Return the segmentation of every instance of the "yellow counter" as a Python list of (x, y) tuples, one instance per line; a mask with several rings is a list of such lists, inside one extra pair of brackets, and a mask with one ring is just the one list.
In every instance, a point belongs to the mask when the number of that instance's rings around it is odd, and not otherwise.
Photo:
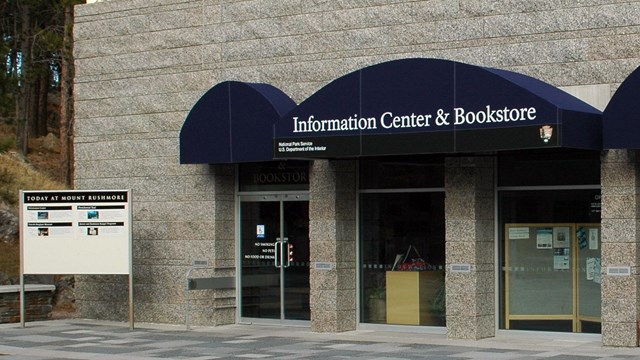
[(386, 289), (387, 323), (391, 324), (414, 325), (432, 325), (437, 326), (442, 325), (441, 320), (437, 315), (434, 306), (434, 302), (435, 298), (444, 285), (444, 271), (388, 271), (386, 274)]

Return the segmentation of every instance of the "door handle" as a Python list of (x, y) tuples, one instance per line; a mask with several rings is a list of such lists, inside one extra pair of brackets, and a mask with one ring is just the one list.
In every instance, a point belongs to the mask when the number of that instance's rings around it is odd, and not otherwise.
[[(281, 255), (282, 243), (280, 239), (281, 238), (277, 238), (275, 243), (274, 244), (274, 265), (277, 269), (282, 267), (282, 253)], [(278, 259), (280, 253), (280, 262), (278, 262)], [(278, 246), (280, 246), (280, 251), (278, 251)]]

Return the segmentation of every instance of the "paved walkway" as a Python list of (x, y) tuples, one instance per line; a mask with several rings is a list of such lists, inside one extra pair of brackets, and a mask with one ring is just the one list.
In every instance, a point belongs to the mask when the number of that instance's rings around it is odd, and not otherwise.
[(593, 359), (640, 359), (640, 348), (603, 348), (600, 342), (600, 336), (588, 335), (537, 333), (501, 333), (495, 338), (477, 341), (465, 341), (449, 340), (442, 334), (408, 333), (373, 330), (364, 330), (335, 334), (313, 333), (307, 328), (299, 328), (252, 325), (234, 325), (212, 328), (195, 328), (186, 332), (184, 327), (146, 324), (136, 324), (136, 329), (130, 332), (128, 323), (101, 322), (75, 319), (28, 323), (24, 329), (18, 324), (0, 324), (0, 360), (15, 359), (49, 359), (123, 359), (132, 360), (185, 359), (324, 359), (489, 359), (493, 360), (518, 359), (588, 360)]

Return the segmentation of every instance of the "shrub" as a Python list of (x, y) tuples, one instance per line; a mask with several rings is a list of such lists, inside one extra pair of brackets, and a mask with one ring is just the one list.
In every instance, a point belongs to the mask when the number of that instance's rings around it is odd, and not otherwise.
[(0, 153), (4, 153), (10, 150), (11, 150), (15, 149), (16, 143), (15, 138), (12, 136), (1, 136), (0, 139)]

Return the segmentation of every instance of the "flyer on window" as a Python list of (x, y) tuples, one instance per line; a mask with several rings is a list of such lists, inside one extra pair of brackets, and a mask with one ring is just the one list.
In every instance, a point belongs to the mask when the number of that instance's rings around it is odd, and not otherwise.
[(589, 250), (598, 250), (599, 246), (598, 247), (599, 241), (599, 234), (600, 232), (598, 228), (589, 228), (588, 235), (589, 246)]
[(566, 270), (570, 269), (570, 264), (571, 262), (570, 257), (570, 253), (569, 248), (554, 248), (554, 270)]
[(519, 239), (529, 239), (529, 227), (510, 227), (508, 231), (508, 235), (510, 240)]
[(553, 245), (553, 228), (538, 228), (536, 231), (536, 249), (551, 249)]
[(553, 227), (553, 248), (569, 248), (571, 239), (570, 231), (570, 227)]

